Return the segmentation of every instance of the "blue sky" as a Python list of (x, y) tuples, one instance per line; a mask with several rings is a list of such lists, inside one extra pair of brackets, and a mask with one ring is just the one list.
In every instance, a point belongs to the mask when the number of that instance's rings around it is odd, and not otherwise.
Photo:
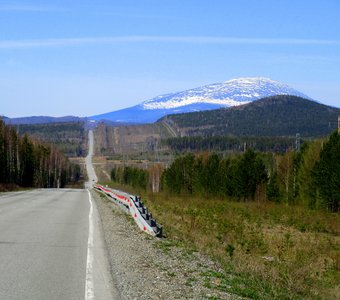
[(240, 77), (257, 76), (268, 77), (290, 85), (318, 101), (340, 107), (340, 0), (313, 1), (295, 0), (240, 0), (236, 1), (222, 0), (127, 0), (121, 1), (53, 0), (0, 1), (0, 114), (12, 117), (34, 115), (50, 115), (55, 116), (70, 115), (89, 116), (131, 106), (158, 95)]

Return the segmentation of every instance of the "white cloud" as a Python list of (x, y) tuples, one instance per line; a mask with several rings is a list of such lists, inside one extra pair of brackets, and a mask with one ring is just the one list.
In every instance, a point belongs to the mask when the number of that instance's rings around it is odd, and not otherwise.
[(279, 39), (257, 38), (244, 38), (222, 37), (200, 36), (157, 36), (139, 35), (141, 36), (132, 35), (130, 36), (94, 37), (70, 38), (55, 38), (47, 39), (25, 40), (0, 40), (0, 49), (38, 48), (45, 47), (56, 47), (79, 46), (93, 44), (97, 45), (104, 44), (138, 43), (146, 43), (150, 42), (165, 43), (177, 43), (200, 44), (221, 44), (240, 45), (244, 44), (253, 45), (326, 45), (330, 46), (335, 45), (339, 45), (340, 41), (336, 40), (304, 39)]

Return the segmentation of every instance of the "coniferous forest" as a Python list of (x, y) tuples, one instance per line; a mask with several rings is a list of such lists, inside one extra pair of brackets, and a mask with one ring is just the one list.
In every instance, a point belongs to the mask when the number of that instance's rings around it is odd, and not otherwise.
[(84, 128), (84, 122), (65, 122), (63, 123), (23, 124), (17, 125), (12, 125), (17, 131), (19, 135), (23, 137), (25, 134), (36, 139), (52, 144), (60, 151), (68, 157), (77, 157), (86, 155), (87, 141), (86, 136), (86, 132)]
[(137, 168), (126, 166), (122, 167), (117, 167), (112, 169), (111, 174), (111, 180), (118, 183), (123, 184), (130, 185), (135, 188), (141, 188), (145, 190), (147, 187), (149, 180), (149, 175), (148, 171), (138, 168)]
[(63, 187), (70, 182), (78, 181), (80, 176), (80, 169), (79, 165), (72, 165), (69, 161), (61, 152), (54, 147), (31, 139), (26, 135), (22, 137), (19, 136), (15, 128), (6, 125), (0, 119), (0, 190), (12, 189), (18, 187), (52, 188)]
[[(204, 151), (223, 152), (242, 152), (244, 149), (249, 147), (260, 152), (272, 152), (283, 153), (295, 146), (296, 138), (294, 137), (259, 137), (251, 136), (253, 137), (239, 136), (185, 136), (183, 137), (174, 137), (161, 140), (161, 145), (167, 147), (173, 151), (180, 152), (200, 152)], [(299, 142), (303, 143), (304, 139)]]
[(306, 99), (299, 97), (287, 95), (279, 95), (261, 99), (244, 105), (228, 108), (171, 115), (164, 117), (160, 120), (166, 122), (180, 131), (182, 136), (239, 136), (276, 137), (278, 136), (293, 137), (298, 133), (303, 137), (321, 137), (326, 135), (337, 128), (337, 117), (339, 114), (339, 108), (331, 107)]
[(261, 201), (266, 199), (271, 201), (293, 205), (297, 204), (314, 209), (323, 209), (333, 212), (339, 212), (340, 205), (340, 133), (334, 132), (326, 142), (318, 141), (304, 143), (300, 151), (288, 151), (283, 154), (265, 153), (259, 153), (249, 149), (243, 154), (223, 158), (221, 155), (204, 153), (200, 155), (190, 153), (178, 157), (162, 175), (162, 188), (171, 193), (201, 195), (208, 197), (227, 197), (243, 201)]

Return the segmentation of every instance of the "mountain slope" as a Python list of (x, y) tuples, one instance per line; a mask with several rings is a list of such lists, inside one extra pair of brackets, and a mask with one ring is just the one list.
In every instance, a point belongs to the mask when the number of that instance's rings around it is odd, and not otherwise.
[(116, 122), (148, 123), (153, 122), (162, 117), (169, 114), (209, 110), (225, 107), (236, 106), (248, 103), (261, 98), (276, 95), (293, 95), (308, 98), (304, 94), (286, 85), (267, 78), (255, 77), (253, 78), (243, 78), (235, 79), (221, 83), (208, 85), (180, 92), (162, 95), (146, 101), (139, 105), (124, 109), (90, 117), (93, 120), (108, 120)]
[(328, 134), (337, 127), (337, 117), (340, 112), (340, 109), (324, 105), (310, 100), (295, 96), (285, 95), (281, 95), (264, 98), (251, 103), (236, 107), (207, 111), (174, 115), (170, 115), (160, 120), (160, 122), (165, 122), (183, 136), (215, 136), (219, 135), (223, 136), (227, 135), (238, 136), (294, 136), (297, 132), (302, 136), (309, 137), (322, 136)]

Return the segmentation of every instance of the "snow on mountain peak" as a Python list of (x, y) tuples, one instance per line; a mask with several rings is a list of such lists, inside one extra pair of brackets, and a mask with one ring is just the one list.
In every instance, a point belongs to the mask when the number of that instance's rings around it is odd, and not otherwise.
[(141, 105), (143, 110), (168, 109), (172, 109), (195, 104), (211, 104), (223, 107), (235, 106), (245, 104), (260, 98), (277, 95), (283, 95), (288, 94), (307, 98), (305, 95), (286, 85), (268, 78), (260, 77), (247, 77), (234, 79), (221, 83), (212, 84), (180, 92), (159, 96), (144, 102)]
[(90, 119), (99, 120), (109, 120), (113, 122), (130, 123), (147, 123), (154, 122), (166, 115), (173, 114), (208, 110), (245, 104), (261, 98), (278, 95), (290, 95), (308, 98), (308, 97), (294, 89), (286, 85), (270, 79), (261, 77), (246, 77), (231, 80), (224, 82), (207, 85), (184, 91), (162, 95), (143, 102), (140, 104), (120, 110), (94, 116)]

